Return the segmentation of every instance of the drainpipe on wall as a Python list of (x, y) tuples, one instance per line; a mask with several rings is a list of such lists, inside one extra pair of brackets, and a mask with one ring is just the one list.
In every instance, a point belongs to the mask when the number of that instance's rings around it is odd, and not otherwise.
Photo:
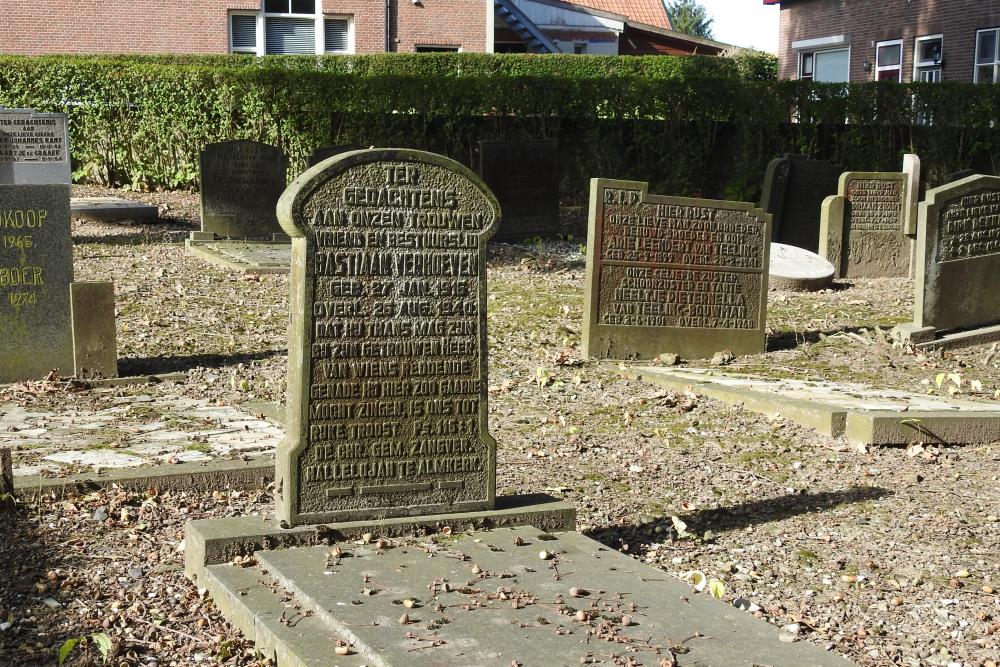
[(391, 52), (391, 6), (392, 0), (386, 0), (385, 5), (385, 52), (387, 53)]

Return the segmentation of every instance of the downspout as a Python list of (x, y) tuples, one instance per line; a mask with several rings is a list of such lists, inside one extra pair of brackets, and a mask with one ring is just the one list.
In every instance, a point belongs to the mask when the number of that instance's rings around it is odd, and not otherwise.
[(391, 19), (391, 6), (392, 0), (385, 0), (385, 52), (387, 53), (391, 52), (391, 27), (390, 23)]

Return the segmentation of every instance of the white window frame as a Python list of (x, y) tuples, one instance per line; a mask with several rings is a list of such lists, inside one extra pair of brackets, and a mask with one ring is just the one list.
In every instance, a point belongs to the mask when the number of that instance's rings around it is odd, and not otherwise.
[[(228, 13), (229, 53), (250, 53), (260, 56), (266, 55), (266, 18), (312, 18), (314, 22), (314, 42), (316, 55), (345, 53), (350, 54), (355, 52), (355, 24), (353, 15), (337, 14), (323, 14), (322, 9), (322, 0), (315, 0), (313, 13), (307, 14), (268, 12), (264, 10), (265, 2), (262, 0), (260, 10), (256, 11), (237, 10)], [(242, 49), (233, 49), (232, 20), (233, 15), (256, 16), (256, 50)], [(339, 19), (346, 20), (348, 25), (348, 45), (346, 51), (326, 52), (325, 47), (325, 19)]]
[(257, 12), (247, 11), (230, 11), (227, 18), (228, 39), (229, 53), (234, 54), (250, 54), (257, 55), (260, 49), (261, 35), (261, 22), (256, 20), (255, 28), (256, 32), (255, 45), (253, 50), (242, 48), (237, 49), (233, 43), (233, 16), (246, 16), (257, 17)]
[[(903, 82), (902, 74), (903, 70), (904, 52), (902, 39), (896, 39), (877, 42), (875, 50), (876, 58), (874, 69), (874, 80), (879, 82), (881, 73), (886, 72), (896, 71), (898, 75), (897, 82)], [(882, 48), (898, 46), (900, 56), (899, 63), (894, 65), (879, 65), (879, 53)]]
[(848, 61), (847, 82), (850, 82), (850, 76), (851, 50), (850, 46), (838, 46), (834, 48), (814, 49), (804, 49), (798, 52), (797, 65), (797, 78), (802, 80), (803, 58), (807, 55), (811, 55), (813, 59), (813, 71), (809, 76), (809, 80), (815, 81), (816, 55), (829, 52), (846, 51), (848, 55)]
[[(943, 45), (943, 34), (933, 34), (924, 36), (916, 37), (914, 41), (913, 72), (911, 81), (918, 82), (921, 69), (933, 68), (937, 68), (937, 82), (942, 81), (944, 56)], [(941, 56), (938, 62), (918, 60), (921, 50), (922, 43), (931, 41), (941, 41)]]
[[(990, 28), (977, 30), (974, 48), (974, 64), (973, 83), (979, 83), (979, 75), (980, 67), (984, 65), (992, 64), (994, 69), (994, 83), (998, 82), (998, 74), (1000, 74), (1000, 54), (996, 53), (1000, 50), (1000, 28)], [(995, 44), (994, 59), (992, 63), (980, 63), (979, 58), (979, 45), (980, 35), (988, 32), (992, 32), (996, 35)]]

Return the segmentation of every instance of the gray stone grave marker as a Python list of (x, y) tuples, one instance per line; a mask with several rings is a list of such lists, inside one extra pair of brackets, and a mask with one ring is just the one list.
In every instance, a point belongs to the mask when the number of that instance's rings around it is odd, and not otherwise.
[(591, 185), (584, 312), (583, 353), (588, 358), (654, 358), (668, 351), (689, 359), (710, 357), (718, 351), (729, 350), (738, 355), (764, 352), (770, 232), (770, 216), (748, 203), (647, 195), (647, 183), (593, 178)]
[(494, 238), (498, 241), (518, 241), (537, 236), (550, 238), (559, 232), (559, 195), (558, 140), (480, 141), (480, 176), (495, 194), (504, 212), (504, 218)]
[(835, 269), (832, 264), (817, 254), (793, 246), (772, 242), (770, 246), (769, 261), (769, 286), (771, 290), (778, 289), (792, 291), (814, 291), (826, 288), (832, 285)]
[(914, 321), (895, 327), (896, 336), (916, 344), (933, 344), (945, 346), (969, 345), (1000, 337), (1000, 292), (997, 288), (997, 277), (1000, 273), (1000, 176), (971, 176), (928, 191), (926, 200), (920, 204), (916, 255)]
[(487, 430), (486, 302), (485, 244), (500, 218), (500, 208), (489, 190), (467, 168), (440, 156), (413, 150), (388, 149), (352, 152), (308, 170), (292, 183), (279, 202), (277, 215), (292, 241), (287, 437), (277, 456), (278, 516), (289, 524), (492, 508), (495, 496), (495, 444)]
[(765, 211), (773, 216), (772, 227), (772, 240), (816, 252), (819, 246), (820, 210), (825, 197), (836, 194), (840, 175), (843, 170), (839, 167), (824, 161), (810, 159), (803, 155), (786, 154), (769, 162), (766, 170), (763, 186), (761, 206)]
[(70, 313), (69, 285), (73, 278), (73, 259), (69, 209), (70, 185), (0, 185), (0, 339), (3, 343), (3, 352), (0, 356), (0, 382), (41, 379), (53, 368), (68, 376), (73, 371), (73, 352)]
[(283, 233), (275, 214), (277, 202), (285, 188), (288, 160), (280, 148), (248, 140), (237, 140), (211, 144), (205, 147), (200, 158), (201, 180), (201, 207), (202, 231), (225, 238), (244, 239), (271, 239), (272, 235)]
[(0, 184), (69, 184), (71, 180), (71, 166), (69, 146), (67, 116), (62, 113), (38, 113), (30, 109), (0, 109)]
[(74, 358), (74, 376), (85, 379), (118, 377), (114, 284), (110, 282), (75, 282), (70, 285), (70, 296)]
[(9, 447), (0, 446), (0, 493), (12, 494), (14, 490), (13, 477), (12, 452)]
[(907, 196), (907, 176), (900, 172), (846, 172), (841, 176), (839, 193), (823, 200), (819, 254), (827, 258), (837, 269), (837, 277), (855, 278), (862, 277), (908, 277), (910, 269), (911, 241), (906, 234), (907, 214), (905, 203)]
[(321, 147), (311, 153), (307, 160), (307, 167), (312, 167), (329, 158), (342, 153), (355, 150), (360, 150), (361, 146), (347, 144), (337, 145)]

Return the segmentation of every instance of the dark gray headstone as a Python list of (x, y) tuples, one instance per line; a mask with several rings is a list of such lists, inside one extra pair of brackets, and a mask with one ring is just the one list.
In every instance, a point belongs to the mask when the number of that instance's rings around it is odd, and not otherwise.
[(315, 150), (307, 159), (307, 167), (312, 167), (329, 158), (345, 152), (356, 150), (361, 150), (360, 146), (348, 144), (338, 145), (321, 147)]
[(72, 181), (67, 118), (64, 113), (38, 113), (29, 109), (0, 109), (0, 184), (68, 184)]
[(201, 155), (201, 206), (202, 230), (226, 238), (271, 240), (273, 234), (282, 232), (275, 213), (276, 204), (285, 187), (288, 160), (280, 148), (248, 140), (237, 140), (207, 145)]
[(493, 195), (468, 169), (444, 157), (418, 151), (387, 149), (347, 153), (297, 178), (279, 200), (278, 215), (292, 242), (287, 435), (277, 457), (278, 517), (290, 524), (491, 509), (495, 499), (495, 443), (487, 432), (486, 243), (501, 214)]
[(52, 369), (59, 369), (61, 374), (70, 375), (73, 369), (73, 353), (70, 314), (69, 286), (73, 279), (73, 259), (69, 209), (70, 185), (0, 185), (0, 339), (3, 349), (0, 359), (0, 382), (41, 379)]
[(1000, 324), (1000, 292), (997, 288), (997, 277), (1000, 273), (1000, 176), (972, 176), (928, 191), (926, 201), (921, 203), (918, 222), (918, 246), (916, 255), (914, 321), (896, 328), (915, 342), (931, 340), (940, 333), (955, 330), (969, 330)]
[(648, 194), (646, 183), (592, 178), (584, 301), (583, 354), (588, 358), (651, 359), (670, 352), (689, 359), (707, 358), (725, 349), (737, 354), (756, 354), (764, 351), (767, 301), (770, 217), (749, 203), (676, 197)]
[(761, 207), (772, 216), (772, 240), (815, 252), (819, 249), (820, 229), (820, 214), (823, 201), (827, 196), (837, 194), (841, 168), (824, 161), (810, 159), (803, 155), (786, 154), (769, 162), (765, 175), (761, 203)]
[(480, 176), (496, 196), (505, 215), (493, 239), (499, 241), (518, 241), (533, 237), (552, 237), (559, 233), (559, 181), (557, 140), (532, 140), (528, 141), (480, 141)]

